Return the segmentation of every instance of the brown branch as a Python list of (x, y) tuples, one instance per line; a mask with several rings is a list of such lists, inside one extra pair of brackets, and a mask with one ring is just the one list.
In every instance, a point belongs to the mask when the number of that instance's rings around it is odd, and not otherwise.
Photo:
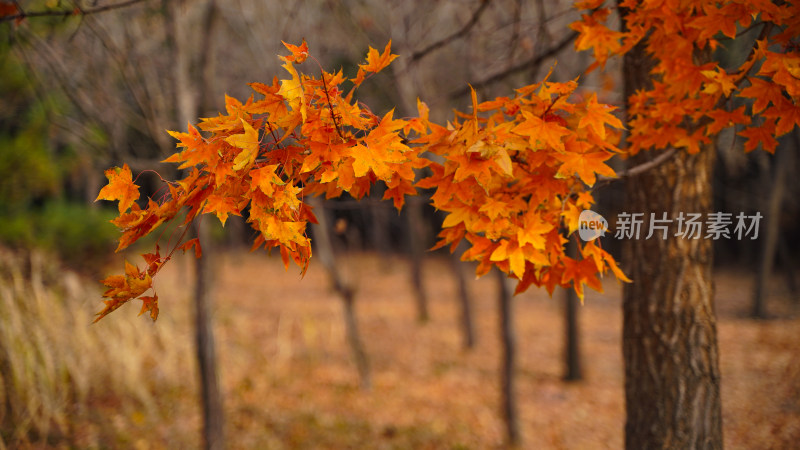
[(491, 0), (481, 0), (481, 4), (473, 13), (469, 21), (458, 31), (438, 41), (431, 44), (425, 48), (412, 54), (411, 59), (412, 62), (416, 62), (434, 51), (467, 34), (478, 21), (483, 13), (489, 5)]
[(18, 14), (4, 16), (0, 17), (0, 22), (14, 21), (34, 17), (57, 17), (84, 16), (103, 12), (115, 9), (127, 7), (146, 0), (127, 0), (118, 3), (90, 8), (84, 8), (77, 7), (69, 10), (54, 10), (40, 11), (24, 12), (17, 4)]
[[(576, 31), (567, 36), (554, 46), (543, 53), (539, 54), (528, 60), (490, 76), (483, 80), (470, 83), (473, 88), (478, 89), (499, 81), (515, 73), (536, 67), (548, 58), (554, 56), (574, 41), (578, 34)], [(451, 99), (456, 99), (469, 92), (469, 88), (465, 87), (451, 93), (449, 95)]]
[(324, 69), (321, 72), (321, 78), (323, 85), (323, 90), (325, 94), (328, 106), (330, 111), (331, 117), (338, 135), (342, 140), (343, 142), (346, 141), (342, 133), (336, 118), (330, 98), (327, 86), (324, 75)]
[(631, 167), (617, 174), (617, 177), (609, 177), (601, 175), (597, 175), (597, 181), (593, 188), (599, 187), (602, 185), (623, 179), (639, 175), (648, 171), (662, 164), (674, 156), (678, 151), (674, 148), (669, 148), (653, 159), (644, 163)]

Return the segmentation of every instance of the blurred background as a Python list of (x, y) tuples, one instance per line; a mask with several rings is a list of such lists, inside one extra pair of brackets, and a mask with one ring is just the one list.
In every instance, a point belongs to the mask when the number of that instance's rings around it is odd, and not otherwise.
[[(430, 106), (432, 119), (441, 123), (470, 106), (468, 82), (483, 101), (541, 80), (553, 67), (552, 82), (580, 78), (580, 96), (596, 92), (600, 100), (623, 108), (618, 65), (584, 75), (591, 55), (575, 53), (569, 24), (579, 18), (569, 1), (481, 0), (164, 0), (118, 1), (21, 0), (0, 2), (29, 16), (0, 22), (0, 448), (190, 448), (203, 446), (203, 400), (195, 344), (196, 262), (178, 255), (155, 281), (162, 309), (157, 323), (136, 315), (139, 305), (129, 305), (91, 326), (100, 305), (100, 280), (157, 243), (155, 235), (124, 255), (114, 254), (116, 205), (93, 202), (105, 182), (104, 169), (128, 163), (144, 192), (155, 192), (163, 179), (176, 178), (175, 167), (159, 163), (176, 149), (168, 133), (223, 109), (225, 94), (243, 100), (252, 94), (246, 83), (284, 77), (277, 54), (287, 53), (280, 41), (297, 44), (305, 37), (312, 55), (327, 70), (354, 75), (369, 46), (381, 49), (391, 39), (396, 62), (360, 87), (358, 95), (378, 116), (396, 107), (396, 116), (414, 116), (418, 97)], [(205, 280), (215, 341), (220, 421), (228, 448), (493, 448), (506, 441), (501, 396), (502, 329), (496, 277), (473, 278), (474, 268), (443, 251), (429, 253), (442, 220), (422, 192), (399, 214), (381, 199), (381, 185), (371, 197), (358, 202), (344, 198), (323, 202), (325, 224), (312, 230), (318, 256), (302, 280), (294, 267), (285, 271), (278, 255), (247, 252), (255, 234), (235, 216), (223, 228), (208, 219)], [(731, 132), (720, 135), (714, 188), (716, 211), (763, 215), (758, 239), (715, 241), (725, 440), (729, 448), (788, 447), (800, 440), (800, 364), (798, 358), (798, 219), (797, 151), (800, 141), (796, 130), (782, 138), (774, 156), (760, 150), (747, 154)], [(516, 403), (523, 442), (530, 448), (619, 448), (625, 419), (622, 380), (620, 286), (606, 279), (604, 293), (589, 292), (582, 308), (564, 291), (524, 293), (514, 300)], [(595, 191), (598, 211), (612, 224), (623, 208), (622, 183), (608, 183)], [(607, 239), (602, 243), (619, 258), (618, 240)], [(310, 59), (300, 69), (316, 75), (316, 62)], [(720, 54), (735, 58), (735, 43)]]

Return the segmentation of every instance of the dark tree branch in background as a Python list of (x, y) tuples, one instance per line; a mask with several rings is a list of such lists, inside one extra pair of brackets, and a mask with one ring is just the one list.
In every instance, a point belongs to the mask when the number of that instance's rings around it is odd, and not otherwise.
[(520, 31), (521, 13), (522, 9), (521, 0), (516, 0), (514, 4), (513, 20), (512, 31), (508, 47), (509, 47), (509, 51), (507, 59), (508, 60), (507, 67), (511, 67), (513, 63), (515, 50), (519, 40), (520, 35)]
[(12, 15), (0, 16), (0, 22), (9, 21), (22, 20), (26, 18), (37, 17), (58, 17), (81, 16), (89, 15), (104, 12), (115, 9), (127, 7), (146, 0), (127, 0), (118, 3), (90, 8), (83, 8), (77, 7), (67, 10), (52, 10), (24, 12), (16, 1), (13, 3), (16, 5), (18, 13)]
[[(476, 89), (486, 86), (499, 81), (515, 73), (533, 68), (539, 65), (546, 59), (555, 55), (572, 43), (579, 33), (573, 32), (565, 37), (563, 40), (545, 52), (537, 55), (530, 59), (493, 75), (483, 80), (471, 83), (472, 87)], [(464, 87), (450, 94), (450, 99), (455, 99), (461, 97), (469, 92), (469, 87)]]
[(435, 50), (444, 46), (468, 33), (473, 26), (477, 23), (483, 13), (489, 5), (491, 0), (481, 0), (481, 4), (473, 13), (469, 21), (459, 30), (451, 35), (431, 44), (425, 48), (412, 54), (411, 59), (412, 62), (416, 62)]
[(639, 175), (656, 167), (670, 159), (675, 155), (677, 150), (674, 148), (669, 148), (653, 159), (641, 164), (629, 168), (618, 173), (616, 177), (609, 177), (601, 175), (597, 175), (597, 182), (594, 187), (599, 187), (610, 182), (617, 181), (625, 178)]

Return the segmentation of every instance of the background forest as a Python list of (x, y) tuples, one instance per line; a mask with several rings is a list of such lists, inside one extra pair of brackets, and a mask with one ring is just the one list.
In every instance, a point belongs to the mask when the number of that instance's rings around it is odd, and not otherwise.
[[(199, 266), (191, 255), (178, 255), (157, 281), (162, 313), (154, 324), (131, 305), (90, 326), (102, 304), (100, 279), (119, 266), (113, 205), (94, 201), (105, 182), (104, 169), (128, 163), (145, 191), (156, 192), (160, 177), (175, 178), (174, 165), (159, 163), (176, 150), (168, 133), (224, 110), (226, 95), (243, 100), (252, 94), (248, 84), (285, 76), (275, 55), (287, 53), (281, 41), (297, 44), (304, 38), (321, 66), (353, 77), (369, 46), (381, 49), (390, 39), (398, 60), (360, 87), (359, 96), (379, 117), (394, 107), (396, 118), (416, 115), (416, 98), (422, 98), (440, 123), (471, 107), (469, 84), (486, 100), (542, 79), (552, 68), (552, 82), (580, 78), (580, 96), (596, 93), (601, 101), (624, 107), (619, 60), (586, 75), (591, 55), (574, 51), (575, 33), (568, 26), (580, 17), (569, 2), (506, 0), (303, 0), (184, 0), (102, 1), (36, 0), (0, 3), (32, 14), (20, 21), (0, 16), (0, 433), (0, 447), (196, 448), (209, 432), (208, 404), (219, 410), (211, 420), (229, 448), (501, 448), (508, 438), (503, 394), (504, 340), (510, 331), (517, 345), (515, 405), (520, 438), (527, 448), (620, 448), (625, 424), (621, 346), (621, 286), (606, 278), (603, 293), (589, 291), (582, 307), (566, 291), (531, 290), (514, 298), (513, 328), (500, 321), (498, 279), (490, 275), (473, 281), (474, 267), (441, 250), (429, 252), (443, 219), (422, 194), (398, 214), (377, 192), (359, 202), (346, 197), (319, 203), (325, 221), (311, 231), (316, 257), (302, 279), (295, 266), (285, 271), (278, 254), (248, 253), (254, 234), (241, 217), (231, 217), (223, 228), (211, 220), (204, 220), (206, 267)], [(725, 445), (731, 448), (789, 448), (800, 439), (800, 365), (797, 236), (800, 185), (794, 180), (800, 138), (797, 129), (781, 138), (775, 155), (759, 150), (746, 154), (732, 132), (720, 135), (714, 179), (714, 211), (764, 215), (759, 239), (715, 241), (715, 273)], [(212, 352), (217, 384), (212, 392), (196, 355), (197, 289), (201, 289), (210, 311)], [(611, 182), (596, 189), (597, 211), (611, 221), (623, 210), (623, 183)], [(736, 60), (747, 45), (732, 41), (719, 55)], [(619, 242), (609, 236), (603, 243), (621, 262)], [(151, 248), (158, 235), (130, 251)], [(79, 5), (86, 14), (70, 14)]]

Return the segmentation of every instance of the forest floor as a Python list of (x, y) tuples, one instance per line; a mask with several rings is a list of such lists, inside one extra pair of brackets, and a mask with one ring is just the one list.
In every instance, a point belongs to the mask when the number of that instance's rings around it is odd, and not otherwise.
[[(338, 267), (356, 290), (356, 313), (372, 371), (372, 388), (363, 391), (347, 343), (342, 304), (316, 259), (302, 279), (296, 266), (285, 271), (279, 257), (236, 251), (212, 254), (214, 290), (216, 343), (229, 449), (482, 449), (503, 447), (504, 428), (500, 413), (497, 278), (488, 276), (475, 280), (464, 265), (474, 306), (477, 343), (473, 350), (463, 350), (455, 277), (448, 259), (435, 254), (424, 261), (424, 284), (429, 298), (430, 322), (418, 323), (408, 261), (398, 257), (380, 258), (373, 254), (349, 254), (339, 258)], [(161, 310), (157, 323), (138, 316), (139, 303), (123, 307), (94, 325), (86, 326), (100, 307), (99, 284), (47, 263), (46, 258), (0, 252), (0, 363), (0, 401), (0, 448), (199, 448), (202, 424), (194, 350), (191, 299), (193, 263), (189, 256), (177, 256), (156, 278)], [(514, 298), (513, 307), (518, 348), (517, 399), (524, 448), (551, 449), (622, 448), (624, 417), (620, 285), (608, 278), (604, 294), (588, 291), (579, 315), (584, 380), (563, 382), (564, 291), (557, 291), (552, 298), (535, 288)], [(777, 277), (771, 285), (769, 307), (774, 319), (757, 321), (746, 318), (753, 279), (748, 272), (721, 270), (716, 276), (725, 445), (729, 449), (796, 448), (800, 435), (800, 308)]]
[[(408, 263), (399, 257), (381, 258), (370, 254), (348, 255), (338, 261), (347, 279), (357, 287), (356, 311), (372, 370), (372, 389), (362, 391), (345, 336), (342, 306), (320, 265), (313, 264), (302, 280), (293, 266), (286, 272), (278, 257), (228, 252), (215, 262), (219, 270), (215, 293), (219, 358), (224, 389), (228, 437), (236, 448), (501, 448), (505, 431), (499, 412), (499, 374), (500, 356), (496, 278), (489, 276), (473, 281), (472, 273), (467, 273), (476, 318), (477, 346), (469, 352), (463, 349), (455, 279), (447, 259), (434, 257), (424, 262), (424, 283), (429, 299), (431, 320), (425, 324), (418, 323)], [(610, 278), (604, 294), (589, 291), (579, 314), (584, 380), (577, 382), (563, 382), (563, 291), (557, 291), (552, 298), (543, 291), (532, 290), (514, 299), (514, 322), (518, 342), (517, 394), (524, 448), (622, 448), (624, 420), (620, 285)], [(789, 448), (800, 442), (800, 309), (776, 280), (769, 306), (780, 318), (756, 322), (746, 317), (753, 279), (749, 274), (722, 270), (716, 277), (722, 383), (724, 438), (727, 448)]]

